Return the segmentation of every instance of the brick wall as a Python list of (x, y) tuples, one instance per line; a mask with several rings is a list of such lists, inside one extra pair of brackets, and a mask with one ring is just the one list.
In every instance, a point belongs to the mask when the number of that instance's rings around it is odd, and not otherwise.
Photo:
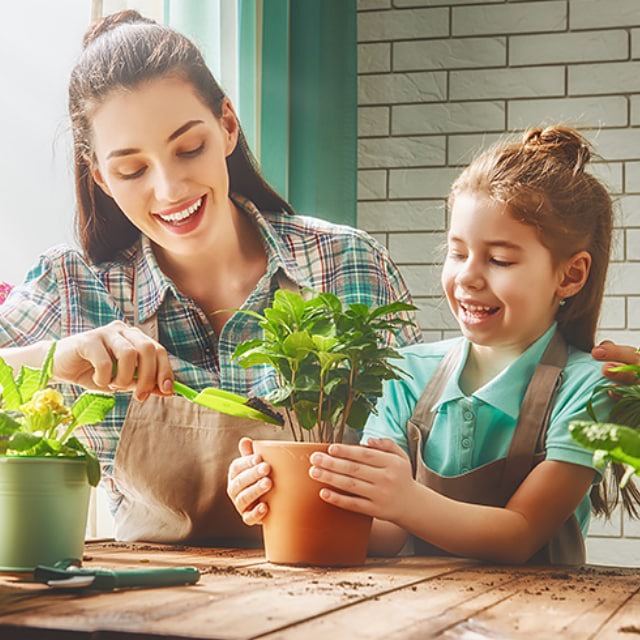
[[(614, 249), (599, 334), (626, 344), (640, 345), (640, 0), (544, 0), (528, 1), (442, 0), (358, 0), (359, 150), (358, 224), (387, 246), (402, 271), (420, 309), (419, 318), (427, 341), (457, 334), (457, 327), (440, 292), (439, 275), (446, 224), (445, 199), (452, 181), (476, 152), (509, 132), (520, 131), (529, 126), (562, 121), (580, 129), (603, 159), (591, 167), (610, 189), (616, 201)], [(590, 562), (640, 565), (640, 522), (628, 521), (618, 512), (610, 522), (593, 522), (588, 546)]]

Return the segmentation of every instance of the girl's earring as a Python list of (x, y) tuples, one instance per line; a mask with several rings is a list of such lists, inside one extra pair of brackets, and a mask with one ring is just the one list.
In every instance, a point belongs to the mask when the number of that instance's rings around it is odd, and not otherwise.
[(561, 301), (560, 299), (559, 306), (561, 306), (561, 307), (566, 305), (567, 300), (566, 299), (562, 299)]

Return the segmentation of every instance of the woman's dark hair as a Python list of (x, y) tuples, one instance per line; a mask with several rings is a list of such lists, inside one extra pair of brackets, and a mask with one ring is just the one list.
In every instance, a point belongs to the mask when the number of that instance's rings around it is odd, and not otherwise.
[[(91, 134), (91, 115), (114, 90), (134, 88), (147, 81), (165, 77), (181, 77), (192, 85), (204, 104), (208, 105), (215, 116), (220, 117), (225, 95), (207, 67), (199, 50), (189, 39), (174, 30), (142, 16), (136, 11), (128, 10), (104, 17), (90, 27), (83, 39), (83, 51), (71, 74), (69, 89), (69, 110), (72, 124), (77, 202), (77, 226), (80, 241), (87, 257), (94, 263), (115, 259), (118, 252), (131, 246), (141, 233), (126, 217), (113, 199), (101, 190), (91, 175), (93, 152)], [(240, 128), (237, 145), (227, 159), (230, 191), (249, 198), (261, 210), (294, 213), (292, 207), (265, 182)]]

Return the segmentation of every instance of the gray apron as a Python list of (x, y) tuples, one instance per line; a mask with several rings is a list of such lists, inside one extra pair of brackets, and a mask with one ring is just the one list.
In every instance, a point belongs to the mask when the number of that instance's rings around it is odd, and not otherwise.
[[(180, 396), (163, 397), (152, 395), (143, 403), (132, 398), (122, 427), (114, 462), (113, 478), (123, 497), (115, 516), (115, 537), (125, 541), (141, 540), (157, 542), (172, 542), (185, 541), (202, 544), (258, 546), (262, 539), (261, 527), (250, 527), (244, 524), (226, 493), (228, 468), (232, 460), (238, 456), (238, 442), (244, 435), (256, 439), (291, 439), (289, 429), (227, 415), (195, 404)], [(158, 338), (158, 317), (154, 316), (137, 327), (154, 339)], [(291, 283), (278, 274), (279, 285), (291, 289)], [(137, 287), (134, 282), (134, 313), (137, 313)]]
[[(460, 475), (449, 477), (442, 476), (428, 468), (424, 462), (422, 453), (436, 414), (431, 410), (441, 396), (447, 381), (457, 368), (463, 351), (463, 342), (457, 345), (445, 355), (418, 402), (407, 426), (409, 449), (415, 477), (418, 482), (450, 498), (464, 502), (491, 506), (504, 507), (533, 467), (545, 459), (545, 436), (555, 398), (561, 383), (562, 371), (567, 361), (567, 346), (560, 333), (556, 331), (533, 375), (524, 397), (516, 427), (506, 456)], [(548, 543), (534, 555), (529, 562), (574, 565), (585, 563), (585, 546), (576, 517), (572, 514)], [(417, 554), (444, 555), (443, 551), (416, 537), (413, 544)]]

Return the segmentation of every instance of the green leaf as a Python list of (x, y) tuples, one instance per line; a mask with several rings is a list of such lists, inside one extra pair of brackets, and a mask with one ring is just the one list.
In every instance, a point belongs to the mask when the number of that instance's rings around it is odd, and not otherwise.
[(306, 400), (302, 400), (296, 403), (296, 411), (299, 422), (302, 427), (307, 430), (312, 430), (317, 423), (318, 413), (318, 404), (314, 402)]
[[(593, 423), (581, 421), (573, 421), (569, 427), (570, 433), (575, 440), (587, 448), (596, 451), (601, 459), (606, 459), (631, 466), (640, 473), (640, 432), (625, 426), (611, 423)], [(598, 452), (606, 452), (605, 456)]]
[(364, 399), (358, 399), (353, 402), (347, 421), (347, 425), (351, 428), (357, 430), (363, 429), (366, 423), (370, 413), (369, 407)]
[(2, 388), (2, 393), (3, 409), (18, 411), (23, 402), (19, 389), (14, 379), (13, 368), (0, 357), (0, 385)]
[(19, 420), (22, 416), (21, 412), (11, 411), (0, 411), (0, 436), (8, 436), (17, 431), (21, 426)]
[(19, 375), (16, 381), (23, 402), (29, 402), (32, 398), (35, 392), (39, 390), (40, 378), (40, 370), (24, 366), (21, 367)]
[(75, 437), (71, 437), (66, 443), (66, 447), (79, 452), (85, 458), (87, 477), (89, 484), (94, 487), (98, 486), (101, 475), (101, 469), (99, 461), (96, 454), (92, 448), (86, 446), (79, 440)]
[(71, 409), (74, 420), (73, 423), (74, 428), (78, 426), (94, 424), (102, 422), (107, 414), (115, 405), (115, 398), (113, 395), (88, 391), (81, 394), (74, 403)]
[[(46, 388), (53, 374), (53, 363), (55, 351), (57, 346), (57, 342), (53, 342), (40, 369), (40, 373), (38, 381), (38, 391)], [(27, 400), (23, 397), (25, 401)]]
[(18, 452), (23, 452), (28, 451), (34, 447), (44, 439), (40, 436), (31, 433), (21, 432), (17, 432), (9, 437), (7, 448), (10, 450)]
[(373, 320), (383, 316), (405, 312), (414, 311), (419, 308), (415, 306), (404, 302), (397, 301), (389, 304), (380, 306), (372, 310), (369, 316), (369, 320)]
[(296, 360), (302, 360), (311, 351), (315, 348), (314, 342), (307, 331), (296, 331), (290, 335), (283, 341), (282, 348), (285, 355)]
[(275, 406), (282, 406), (290, 397), (294, 390), (292, 385), (287, 383), (275, 389), (269, 393), (265, 397), (265, 401), (269, 402)]

